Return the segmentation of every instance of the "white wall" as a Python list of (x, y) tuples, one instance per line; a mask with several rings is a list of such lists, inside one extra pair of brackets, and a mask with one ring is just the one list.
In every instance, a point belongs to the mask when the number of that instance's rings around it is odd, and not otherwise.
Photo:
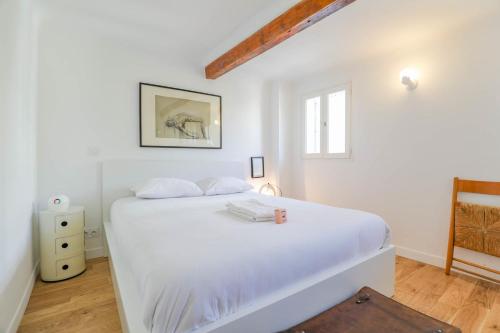
[[(86, 226), (99, 226), (101, 222), (100, 187), (100, 160), (112, 158), (126, 158), (194, 160), (201, 164), (203, 160), (243, 160), (249, 168), (249, 157), (263, 154), (263, 129), (265, 119), (262, 114), (269, 105), (262, 82), (248, 74), (230, 75), (216, 81), (205, 80), (202, 69), (175, 57), (150, 51), (139, 44), (108, 33), (106, 29), (83, 17), (69, 17), (55, 13), (47, 13), (40, 23), (39, 76), (39, 116), (38, 151), (39, 203), (41, 209), (45, 208), (48, 197), (53, 194), (62, 193), (68, 194), (73, 203), (86, 206)], [(222, 95), (223, 150), (139, 148), (139, 129), (138, 82), (145, 82)], [(88, 256), (100, 255), (101, 239), (87, 241)]]
[[(454, 31), (442, 39), (422, 45), (416, 45), (376, 58), (327, 70), (293, 82), (290, 100), (294, 102), (284, 122), (294, 124), (288, 137), (290, 152), (286, 157), (292, 161), (293, 177), (286, 177), (288, 194), (309, 200), (379, 213), (390, 225), (393, 233), (393, 242), (400, 247), (400, 253), (441, 265), (448, 239), (450, 197), (453, 177), (500, 181), (500, 45), (497, 41), (500, 22), (499, 17), (491, 17)], [(299, 114), (300, 96), (308, 92), (352, 81), (352, 159), (305, 160), (301, 158), (301, 126)], [(417, 90), (409, 92), (399, 83), (399, 71), (408, 66), (415, 66), (421, 70), (421, 82)], [(488, 257), (483, 259), (498, 266), (498, 258)]]
[(36, 120), (33, 106), (32, 47), (34, 40), (31, 31), (31, 6), (28, 0), (1, 0), (0, 5), (0, 172), (0, 332), (15, 332), (31, 291), (36, 265), (36, 243), (34, 233), (35, 194), (35, 144)]

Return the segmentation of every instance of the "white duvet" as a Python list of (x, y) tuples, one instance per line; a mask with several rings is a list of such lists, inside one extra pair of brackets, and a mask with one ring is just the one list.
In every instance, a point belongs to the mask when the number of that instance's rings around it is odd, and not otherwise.
[[(112, 205), (111, 216), (112, 228), (120, 254), (126, 257), (135, 280), (143, 303), (143, 320), (149, 330), (156, 333), (175, 332), (189, 332), (237, 311), (267, 295), (298, 282), (312, 275), (358, 257), (366, 256), (380, 249), (388, 240), (388, 227), (380, 217), (366, 212), (344, 209), (289, 199), (264, 196), (253, 193), (202, 197), (160, 199), (154, 200), (127, 198), (119, 199)], [(228, 201), (255, 198), (264, 203), (285, 208), (288, 212), (288, 222), (280, 225), (269, 222), (250, 222), (227, 212), (225, 206)]]

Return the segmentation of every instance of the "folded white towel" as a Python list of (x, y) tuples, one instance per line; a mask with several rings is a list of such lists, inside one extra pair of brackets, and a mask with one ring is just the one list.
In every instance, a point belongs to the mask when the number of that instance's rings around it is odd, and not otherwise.
[(253, 217), (243, 213), (241, 211), (230, 209), (232, 208), (228, 208), (228, 211), (233, 214), (240, 217), (250, 221), (253, 222), (265, 222), (274, 221), (274, 217), (267, 217), (261, 218)]
[(248, 199), (250, 200), (228, 202), (226, 206), (228, 207), (228, 211), (234, 214), (247, 219), (255, 222), (272, 221), (275, 219), (275, 210), (280, 208), (264, 204), (254, 199)]
[(267, 218), (274, 217), (274, 212), (278, 207), (269, 206), (262, 203), (254, 199), (250, 199), (248, 200), (228, 202), (226, 206), (232, 210), (241, 212), (243, 214), (257, 218)]

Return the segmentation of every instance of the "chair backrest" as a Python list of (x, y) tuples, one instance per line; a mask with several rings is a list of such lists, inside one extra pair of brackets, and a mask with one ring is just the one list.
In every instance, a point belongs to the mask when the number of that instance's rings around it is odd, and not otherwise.
[(456, 177), (454, 180), (456, 184), (457, 192), (475, 193), (479, 194), (492, 195), (500, 195), (500, 182), (480, 181), (460, 179)]
[(487, 276), (459, 267), (453, 265), (454, 261), (496, 274), (496, 276), (500, 276), (500, 271), (494, 268), (489, 267), (467, 260), (454, 257), (454, 247), (456, 246), (498, 257), (500, 257), (500, 207), (485, 206), (477, 204), (458, 201), (458, 193), (468, 193), (500, 196), (500, 182), (466, 180), (455, 177), (453, 187), (448, 248), (447, 258), (445, 272), (449, 275), (451, 268), (499, 283), (500, 280), (491, 276)]
[(494, 207), (470, 203), (460, 202), (457, 199), (458, 193), (462, 192), (489, 195), (500, 195), (500, 182), (490, 182), (484, 181), (466, 180), (455, 178), (454, 195), (452, 216), (454, 227), (454, 246), (456, 246), (483, 253), (495, 256), (500, 257), (500, 207)]

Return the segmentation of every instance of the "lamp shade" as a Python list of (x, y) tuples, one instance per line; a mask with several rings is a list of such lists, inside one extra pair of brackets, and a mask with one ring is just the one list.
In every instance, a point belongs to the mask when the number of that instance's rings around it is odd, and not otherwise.
[(261, 194), (272, 196), (281, 196), (282, 194), (282, 192), (280, 188), (279, 187), (268, 182), (260, 187), (259, 192)]

